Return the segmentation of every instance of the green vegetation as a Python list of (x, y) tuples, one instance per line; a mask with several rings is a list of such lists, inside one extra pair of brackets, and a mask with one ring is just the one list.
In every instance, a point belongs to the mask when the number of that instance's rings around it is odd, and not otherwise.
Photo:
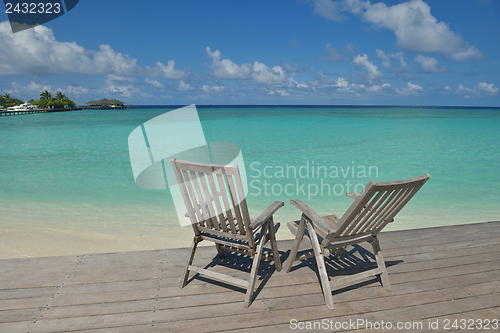
[(67, 107), (71, 108), (75, 107), (76, 104), (71, 100), (63, 93), (59, 91), (54, 96), (52, 91), (45, 90), (40, 94), (40, 98), (38, 101), (30, 100), (30, 104), (37, 105), (42, 109), (51, 108), (58, 109)]
[(5, 94), (2, 96), (0, 96), (0, 106), (2, 106), (5, 108), (10, 107), (16, 105), (22, 104), (23, 102), (23, 101), (13, 97), (9, 94)]
[[(55, 95), (50, 91), (44, 90), (40, 95), (40, 99), (38, 100), (30, 99), (29, 102), (32, 105), (37, 105), (41, 109), (45, 109), (50, 108), (59, 109), (67, 107), (72, 108), (77, 105), (59, 90)], [(0, 96), (0, 106), (3, 106), (5, 108), (10, 107), (15, 105), (19, 105), (24, 103), (24, 101), (13, 97), (9, 94), (5, 94), (2, 96)]]

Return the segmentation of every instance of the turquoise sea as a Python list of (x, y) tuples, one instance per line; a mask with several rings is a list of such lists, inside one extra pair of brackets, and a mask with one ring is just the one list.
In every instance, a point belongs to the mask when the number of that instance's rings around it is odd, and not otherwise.
[[(386, 230), (406, 229), (500, 220), (500, 142), (500, 108), (316, 107), (282, 107), (274, 106), (198, 107), (198, 112), (207, 142), (232, 142), (239, 145), (243, 154), (249, 187), (248, 199), (251, 215), (255, 216), (276, 200), (284, 201), (286, 206), (277, 212), (276, 220), (283, 222), (299, 218), (300, 212), (288, 202), (292, 199), (301, 199), (321, 214), (342, 214), (353, 201), (344, 195), (347, 190), (359, 192), (369, 180), (382, 181), (405, 179), (429, 173), (432, 177)], [(127, 139), (132, 130), (146, 121), (174, 109), (174, 107), (137, 107), (132, 109), (111, 111), (94, 110), (0, 117), (0, 257), (59, 255), (190, 246), (192, 228), (180, 228), (168, 190), (148, 190), (140, 188), (135, 184), (130, 164)], [(279, 233), (279, 238), (291, 238), (284, 223)]]

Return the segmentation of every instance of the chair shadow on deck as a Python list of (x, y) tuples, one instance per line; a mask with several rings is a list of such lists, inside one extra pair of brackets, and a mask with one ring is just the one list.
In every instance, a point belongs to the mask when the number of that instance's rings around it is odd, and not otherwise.
[[(217, 267), (225, 269), (231, 269), (232, 275), (241, 273), (245, 274), (249, 274), (252, 268), (252, 259), (243, 254), (225, 251), (225, 257), (221, 258), (216, 252), (213, 258), (207, 260), (211, 261), (202, 269), (213, 269)], [(262, 257), (257, 274), (257, 281), (253, 294), (256, 299), (262, 290), (276, 271), (275, 263)], [(248, 291), (244, 288), (236, 286), (206, 277), (200, 274), (195, 274), (187, 280), (187, 284), (191, 283), (194, 279), (207, 283), (245, 294)], [(272, 255), (272, 249), (264, 248), (263, 254), (267, 254)], [(280, 257), (284, 255), (281, 252)]]
[[(360, 273), (364, 271), (376, 268), (377, 264), (375, 256), (372, 252), (360, 245), (354, 244), (350, 249), (345, 251), (341, 259), (335, 258), (333, 255), (329, 257), (325, 257), (325, 262), (326, 270), (331, 281), (338, 278)], [(336, 295), (361, 287), (369, 286), (376, 282), (382, 285), (381, 279), (379, 275), (375, 275), (367, 278), (363, 281), (354, 281), (350, 284), (331, 291), (332, 295)], [(307, 267), (317, 275), (318, 280), (320, 280), (320, 273), (317, 266), (315, 258), (311, 257), (302, 261), (291, 268), (291, 272)], [(386, 260), (385, 264), (387, 268), (403, 263), (403, 260)], [(287, 260), (291, 252), (289, 249), (282, 258), (283, 262)]]

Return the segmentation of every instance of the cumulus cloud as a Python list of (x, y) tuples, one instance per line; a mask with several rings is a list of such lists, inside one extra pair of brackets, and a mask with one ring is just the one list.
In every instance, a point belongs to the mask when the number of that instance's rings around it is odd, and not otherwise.
[(315, 14), (319, 8), (327, 8), (327, 15), (320, 15), (325, 18), (338, 21), (342, 10), (358, 15), (364, 20), (369, 22), (377, 27), (390, 29), (394, 32), (399, 46), (406, 51), (427, 53), (440, 52), (458, 62), (462, 62), (484, 58), (482, 52), (474, 46), (470, 46), (460, 35), (453, 32), (445, 22), (440, 22), (432, 15), (430, 6), (422, 0), (413, 0), (390, 6), (380, 2), (371, 5), (370, 1), (352, 0), (333, 1), (329, 0), (313, 0), (315, 4)]
[(213, 74), (216, 78), (227, 79), (248, 79), (252, 71), (252, 65), (248, 63), (245, 63), (241, 65), (238, 65), (228, 59), (221, 60), (222, 56), (220, 50), (211, 51), (210, 47), (207, 46), (205, 50), (206, 54), (213, 60), (210, 66), (213, 70)]
[[(392, 71), (399, 73), (405, 73), (410, 71), (410, 67), (407, 64), (404, 59), (404, 52), (401, 52), (403, 51), (397, 53), (387, 54), (382, 50), (380, 49), (376, 49), (377, 57), (383, 59), (382, 64), (387, 70)], [(390, 62), (391, 58), (399, 58), (400, 64), (399, 62), (399, 66), (395, 68), (391, 67), (391, 63)]]
[(307, 70), (307, 68), (299, 67), (299, 65), (295, 63), (296, 64), (291, 65), (286, 62), (283, 62), (282, 64), (282, 68), (288, 73), (299, 73), (299, 72)]
[(481, 82), (473, 88), (469, 88), (465, 87), (461, 84), (458, 85), (458, 87), (455, 91), (455, 93), (462, 95), (465, 97), (469, 97), (490, 96), (499, 94), (500, 90), (500, 89), (496, 87), (495, 88), (493, 84), (489, 84), (485, 82)]
[(314, 79), (319, 82), (324, 84), (329, 83), (329, 81), (326, 72), (317, 72), (313, 67), (311, 70), (311, 73)]
[(477, 88), (479, 91), (494, 95), (498, 94), (499, 90), (499, 88), (495, 87), (493, 87), (493, 84), (488, 84), (485, 82), (483, 82), (478, 84)]
[(13, 34), (8, 20), (0, 23), (0, 44), (2, 48), (0, 55), (0, 74), (6, 75), (23, 74), (50, 74), (73, 73), (93, 75), (98, 74), (108, 74), (120, 76), (131, 76), (146, 75), (152, 77), (161, 77), (173, 79), (178, 79), (188, 75), (185, 71), (175, 69), (175, 62), (171, 59), (166, 66), (159, 61), (155, 67), (142, 67), (137, 64), (137, 59), (133, 58), (126, 54), (114, 51), (111, 46), (104, 44), (100, 46), (98, 50), (87, 50), (75, 42), (60, 42), (56, 40), (53, 30), (44, 26), (40, 26)]
[(205, 92), (214, 92), (218, 93), (222, 91), (224, 88), (224, 86), (219, 86), (215, 85), (213, 86), (203, 85), (202, 90)]
[(340, 3), (336, 1), (326, 0), (312, 0), (314, 3), (314, 13), (326, 19), (336, 21), (340, 21), (344, 18), (340, 11)]
[(373, 62), (372, 62), (368, 60), (368, 56), (365, 54), (361, 54), (363, 55), (357, 55), (353, 60), (354, 63), (358, 66), (365, 68), (366, 72), (367, 72), (365, 76), (368, 80), (375, 80), (380, 78), (384, 75), (378, 70), (378, 66), (374, 65)]
[(248, 79), (250, 77), (258, 83), (268, 85), (280, 85), (285, 83), (288, 77), (284, 69), (280, 66), (275, 66), (270, 68), (264, 64), (257, 61), (252, 64), (246, 63), (239, 65), (236, 64), (229, 59), (221, 59), (222, 57), (220, 50), (211, 51), (210, 47), (207, 46), (205, 50), (206, 53), (212, 60), (210, 67), (213, 71), (212, 75), (217, 78), (222, 79)]
[(438, 66), (438, 60), (434, 58), (421, 55), (417, 55), (413, 60), (422, 64), (422, 71), (429, 73), (440, 73), (445, 72), (448, 70), (444, 67), (440, 66)]
[(285, 72), (281, 66), (275, 66), (271, 68), (262, 63), (255, 61), (253, 65), (251, 77), (257, 82), (262, 84), (279, 85), (285, 82), (287, 78), (287, 76)]
[(180, 91), (184, 91), (191, 90), (195, 89), (189, 84), (187, 84), (182, 80), (180, 80), (179, 85), (177, 89)]
[(145, 94), (140, 92), (139, 88), (138, 88), (132, 84), (133, 78), (127, 77), (123, 77), (111, 74), (109, 74), (104, 82), (107, 87), (98, 90), (97, 93), (105, 95), (108, 94), (118, 94), (121, 96), (130, 98), (140, 96), (145, 96)]
[(402, 95), (406, 95), (415, 94), (423, 91), (424, 90), (421, 86), (414, 84), (410, 83), (412, 82), (407, 82), (407, 85), (404, 87), (395, 89), (396, 91), (397, 92)]
[(154, 87), (159, 88), (165, 88), (165, 86), (161, 83), (155, 80), (152, 80), (148, 78), (147, 79), (146, 77), (145, 82)]
[(80, 84), (79, 86), (73, 85), (68, 85), (66, 89), (61, 89), (65, 94), (72, 95), (80, 95), (89, 93), (87, 88), (83, 88)]

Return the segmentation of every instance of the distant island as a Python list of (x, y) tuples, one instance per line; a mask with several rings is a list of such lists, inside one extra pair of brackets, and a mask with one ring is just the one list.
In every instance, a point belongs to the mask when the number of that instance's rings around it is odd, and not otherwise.
[(53, 112), (70, 111), (86, 109), (126, 109), (131, 107), (123, 102), (115, 99), (109, 99), (105, 98), (95, 101), (89, 101), (83, 106), (76, 106), (75, 102), (69, 99), (63, 92), (59, 91), (55, 94), (51, 91), (45, 90), (40, 93), (40, 97), (38, 100), (30, 99), (29, 102), (25, 102), (8, 94), (0, 95), (0, 115), (11, 115), (26, 114), (46, 112)]
[(20, 110), (51, 109), (71, 109), (75, 108), (76, 104), (66, 96), (63, 92), (59, 91), (54, 95), (52, 91), (44, 90), (40, 95), (40, 99), (37, 100), (31, 99), (27, 103), (17, 98), (13, 97), (9, 94), (5, 94), (2, 96), (0, 96), (0, 103), (1, 109), (5, 109), (8, 111)]
[(82, 108), (87, 109), (123, 109), (130, 108), (130, 105), (125, 105), (125, 103), (121, 101), (114, 99), (110, 99), (105, 98), (95, 101), (90, 101), (85, 103), (85, 106), (82, 106)]

